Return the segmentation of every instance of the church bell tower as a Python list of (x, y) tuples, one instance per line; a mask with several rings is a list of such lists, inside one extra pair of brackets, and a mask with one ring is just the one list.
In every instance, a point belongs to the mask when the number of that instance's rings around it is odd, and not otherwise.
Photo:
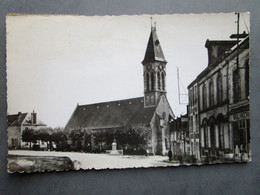
[(156, 31), (156, 24), (153, 25), (155, 26), (151, 25), (151, 31), (147, 46), (146, 52), (144, 58), (142, 62), (143, 67), (144, 89), (144, 106), (147, 107), (152, 107), (157, 105), (159, 99), (162, 94), (166, 94), (166, 66), (167, 62), (165, 59), (159, 40)]

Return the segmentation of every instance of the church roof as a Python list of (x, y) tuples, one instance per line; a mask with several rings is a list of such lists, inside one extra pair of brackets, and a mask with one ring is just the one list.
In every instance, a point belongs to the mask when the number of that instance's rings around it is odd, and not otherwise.
[(78, 105), (75, 110), (71, 117), (66, 126), (67, 129), (76, 128), (81, 128), (98, 129), (118, 127), (129, 124), (149, 124), (152, 118), (155, 111), (156, 107), (144, 108), (143, 96), (142, 97), (134, 98), (122, 100), (107, 102), (100, 103), (87, 105)]
[(157, 61), (164, 62), (168, 62), (165, 59), (160, 43), (156, 32), (156, 27), (152, 27), (149, 39), (147, 46), (147, 47), (144, 59), (142, 62), (142, 64)]

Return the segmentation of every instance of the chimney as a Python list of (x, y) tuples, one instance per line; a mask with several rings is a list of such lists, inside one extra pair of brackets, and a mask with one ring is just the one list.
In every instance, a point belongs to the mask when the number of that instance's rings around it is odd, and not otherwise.
[(37, 115), (34, 111), (34, 109), (32, 114), (31, 112), (31, 118), (32, 124), (36, 124), (37, 122)]
[(214, 62), (223, 54), (227, 51), (231, 49), (237, 42), (236, 41), (224, 40), (220, 40), (218, 41), (214, 40), (210, 41), (208, 38), (204, 46), (208, 49), (208, 66), (209, 66)]
[(21, 115), (23, 113), (19, 112), (18, 111), (18, 115)]

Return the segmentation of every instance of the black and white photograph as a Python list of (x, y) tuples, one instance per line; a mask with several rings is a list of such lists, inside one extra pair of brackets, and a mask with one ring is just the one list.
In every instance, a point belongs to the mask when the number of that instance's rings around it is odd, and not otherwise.
[(249, 71), (250, 13), (233, 13), (191, 14), (98, 16), (56, 15), (27, 15), (11, 14), (6, 16), (7, 93), (8, 153), (8, 172), (26, 173), (52, 171), (119, 169), (183, 166), (210, 164), (250, 162), (252, 157), (250, 135), (250, 80)]

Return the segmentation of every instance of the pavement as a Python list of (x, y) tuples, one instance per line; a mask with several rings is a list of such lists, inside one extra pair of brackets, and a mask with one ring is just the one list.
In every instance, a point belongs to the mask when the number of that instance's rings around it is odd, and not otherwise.
[(121, 156), (121, 155), (114, 156), (107, 154), (79, 153), (81, 152), (66, 152), (44, 151), (38, 151), (18, 150), (9, 150), (8, 153), (14, 155), (38, 156), (48, 156), (65, 157), (69, 157), (74, 163), (74, 167), (76, 164), (76, 169), (114, 169), (134, 168), (138, 168), (145, 167), (143, 168), (154, 167), (180, 166), (178, 162), (169, 162), (167, 156), (156, 156), (158, 155), (148, 157), (144, 156), (131, 156), (125, 155)]

